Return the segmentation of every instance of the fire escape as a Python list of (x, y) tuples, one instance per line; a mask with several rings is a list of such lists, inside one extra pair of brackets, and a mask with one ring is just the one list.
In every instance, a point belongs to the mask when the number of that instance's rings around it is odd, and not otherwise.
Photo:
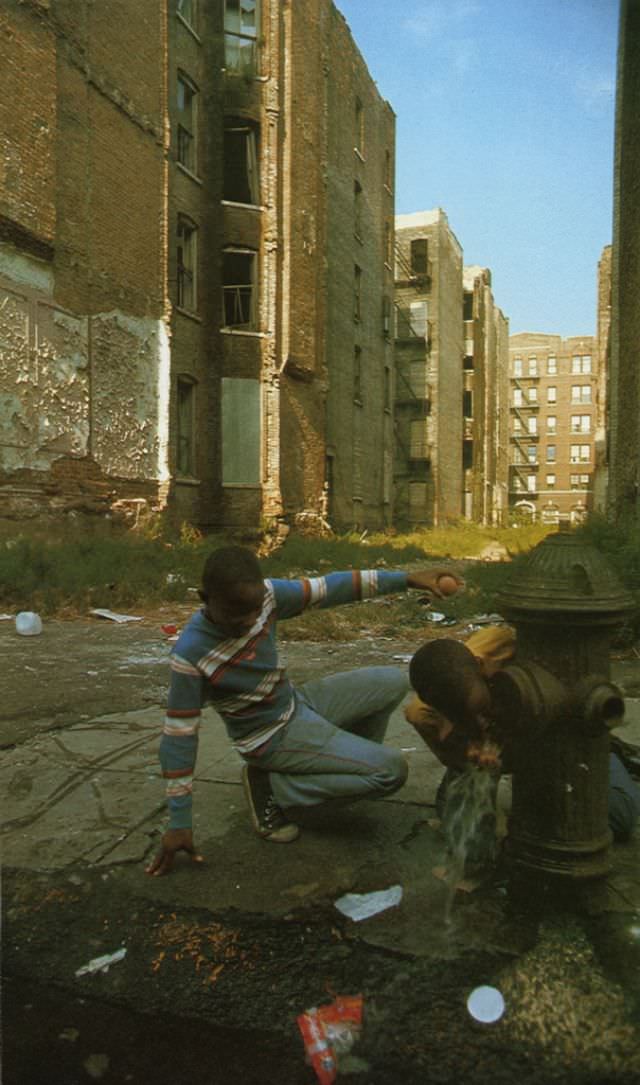
[[(426, 295), (430, 290), (432, 264), (426, 257), (421, 266), (412, 265), (400, 245), (395, 244), (396, 288), (406, 292), (402, 300), (394, 302), (396, 358), (399, 347), (404, 356), (404, 364), (397, 367), (395, 406), (401, 410), (404, 425), (400, 425), (396, 413), (395, 437), (397, 446), (407, 469), (399, 473), (399, 477), (419, 478), (423, 475), (430, 460), (430, 443), (429, 421), (431, 410), (431, 401), (427, 372), (431, 347), (433, 326), (426, 314)], [(412, 361), (424, 364), (424, 375), (419, 388), (412, 382), (410, 371)], [(424, 422), (421, 440), (406, 439), (406, 433), (412, 430), (411, 422)], [(411, 293), (415, 296), (412, 302)]]
[[(536, 500), (539, 492), (538, 474), (539, 470), (539, 435), (537, 422), (539, 414), (539, 404), (537, 394), (538, 378), (530, 375), (525, 383), (521, 377), (513, 378), (511, 383), (512, 401), (510, 409), (511, 421), (511, 490), (516, 498), (526, 496)], [(533, 399), (531, 393), (532, 388), (536, 391)], [(529, 480), (535, 477), (534, 487)]]

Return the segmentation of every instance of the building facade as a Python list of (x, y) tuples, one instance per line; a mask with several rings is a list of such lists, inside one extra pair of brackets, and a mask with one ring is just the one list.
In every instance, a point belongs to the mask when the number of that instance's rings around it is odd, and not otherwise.
[(513, 515), (550, 523), (578, 523), (593, 509), (597, 408), (600, 371), (596, 339), (592, 337), (572, 337), (567, 339), (547, 334), (522, 333), (510, 336), (510, 508)]
[(462, 250), (442, 209), (396, 216), (395, 305), (395, 484), (396, 524), (400, 527), (437, 526), (462, 516), (463, 368)]
[(484, 525), (499, 525), (505, 521), (508, 505), (508, 402), (509, 378), (508, 321), (495, 303), (492, 292), (490, 269), (466, 265), (463, 270), (463, 310), (464, 332), (463, 379), (463, 505), (465, 518)]
[(10, 56), (0, 75), (5, 174), (0, 193), (0, 389), (2, 400), (0, 513), (16, 516), (76, 508), (109, 511), (117, 502), (168, 508), (172, 516), (211, 529), (254, 529), (267, 521), (330, 517), (333, 527), (382, 527), (391, 522), (392, 393), (393, 193), (395, 117), (380, 97), (343, 18), (329, 0), (283, 5), (274, 0), (177, 0), (97, 5), (84, 0), (8, 0), (1, 14)]

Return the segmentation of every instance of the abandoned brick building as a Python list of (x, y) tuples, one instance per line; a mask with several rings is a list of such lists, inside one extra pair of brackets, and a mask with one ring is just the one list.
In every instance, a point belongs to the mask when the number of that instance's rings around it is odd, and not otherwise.
[(508, 362), (508, 323), (493, 301), (489, 269), (463, 266), (463, 251), (442, 209), (396, 216), (396, 380), (395, 521), (401, 527), (435, 526), (464, 516), (483, 524), (501, 523), (507, 507), (507, 443), (505, 427)]
[(1, 412), (0, 515), (22, 516), (73, 508), (109, 509), (117, 501), (169, 507), (174, 517), (211, 528), (253, 528), (267, 520), (328, 516), (335, 527), (384, 527), (392, 520), (393, 268), (395, 117), (381, 98), (341, 16), (330, 0), (218, 0), (136, 0), (94, 4), (84, 0), (5, 0), (0, 17), (5, 60), (0, 71), (0, 164), (0, 372)]

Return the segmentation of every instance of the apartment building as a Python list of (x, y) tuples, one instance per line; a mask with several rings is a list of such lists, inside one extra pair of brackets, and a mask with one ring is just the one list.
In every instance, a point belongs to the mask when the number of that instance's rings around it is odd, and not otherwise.
[(396, 216), (395, 301), (395, 413), (396, 431), (394, 476), (395, 482), (395, 523), (401, 527), (436, 526), (462, 516), (463, 394), (463, 329), (462, 250), (442, 209)]
[(466, 265), (463, 269), (463, 291), (464, 348), (463, 363), (463, 509), (466, 518), (485, 525), (501, 524), (505, 521), (508, 507), (508, 416), (509, 370), (508, 320), (494, 302), (490, 269)]
[(596, 338), (592, 337), (563, 338), (548, 334), (520, 333), (509, 338), (510, 372), (510, 506), (513, 514), (550, 523), (579, 523), (593, 507), (593, 481), (595, 465), (597, 398), (600, 377)]
[(115, 504), (155, 506), (204, 527), (252, 530), (267, 520), (329, 517), (335, 527), (380, 527), (391, 521), (392, 392), (393, 196), (395, 117), (373, 83), (345, 22), (330, 0), (305, 0), (290, 6), (271, 0), (183, 0), (93, 3), (83, 0), (46, 0), (28, 5), (8, 0), (0, 17), (7, 32), (9, 62), (0, 70), (0, 112), (8, 172), (0, 196), (0, 386), (3, 396), (0, 512), (15, 516), (78, 508), (107, 511)]

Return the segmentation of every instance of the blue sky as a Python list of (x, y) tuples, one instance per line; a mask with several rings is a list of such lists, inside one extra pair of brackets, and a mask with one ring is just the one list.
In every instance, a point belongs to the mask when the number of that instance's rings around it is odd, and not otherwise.
[(613, 156), (618, 0), (334, 0), (346, 20), (381, 94), (389, 101), (397, 116), (396, 213), (443, 208), (463, 249), (465, 262), (491, 268), (495, 301), (510, 320), (510, 332), (535, 331), (567, 336), (596, 333), (597, 266), (603, 248), (612, 239)]

